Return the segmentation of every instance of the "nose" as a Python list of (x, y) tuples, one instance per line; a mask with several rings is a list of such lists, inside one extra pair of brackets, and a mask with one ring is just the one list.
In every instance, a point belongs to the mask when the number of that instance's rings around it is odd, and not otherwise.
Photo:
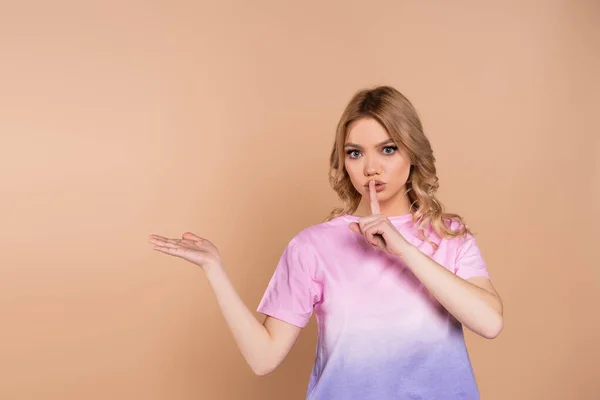
[(365, 176), (369, 177), (380, 174), (381, 165), (377, 160), (375, 157), (368, 157), (370, 158), (365, 158), (364, 171)]

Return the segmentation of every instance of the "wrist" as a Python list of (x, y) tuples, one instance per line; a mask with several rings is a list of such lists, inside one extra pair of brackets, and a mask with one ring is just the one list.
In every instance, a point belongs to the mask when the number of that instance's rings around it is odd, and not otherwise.
[(406, 259), (411, 257), (412, 253), (421, 251), (416, 247), (407, 241), (403, 245), (398, 248), (394, 255), (404, 261), (406, 261)]
[(224, 268), (222, 264), (218, 263), (219, 264), (211, 264), (203, 266), (202, 270), (203, 269), (205, 273), (209, 278), (212, 276), (221, 274), (224, 272)]

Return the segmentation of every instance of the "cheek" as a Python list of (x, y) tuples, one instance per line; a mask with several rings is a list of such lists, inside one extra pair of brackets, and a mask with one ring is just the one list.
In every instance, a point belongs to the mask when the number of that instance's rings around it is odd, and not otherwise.
[(345, 165), (346, 171), (351, 181), (355, 187), (360, 186), (361, 182), (360, 171), (360, 167), (354, 164), (357, 164), (355, 163), (345, 163)]
[(355, 172), (356, 167), (352, 165), (352, 163), (345, 162), (345, 168), (352, 182), (354, 180), (356, 176), (356, 170)]
[(392, 168), (391, 167), (392, 173), (398, 180), (403, 181), (399, 183), (405, 183), (408, 177), (410, 170), (410, 162), (406, 160), (402, 159), (404, 160), (398, 160), (398, 162), (394, 164)]

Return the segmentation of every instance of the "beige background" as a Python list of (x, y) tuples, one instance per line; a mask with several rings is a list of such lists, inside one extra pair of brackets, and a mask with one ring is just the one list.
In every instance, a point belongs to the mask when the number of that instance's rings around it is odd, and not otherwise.
[(295, 2), (111, 2), (13, 1), (0, 4), (0, 396), (1, 400), (147, 399), (302, 399), (314, 357), (316, 326), (312, 321), (282, 366), (270, 376), (254, 377), (237, 350), (201, 270), (188, 263), (153, 251), (146, 239), (151, 232), (176, 238), (188, 229), (217, 243), (231, 277), (246, 303), (254, 310), (285, 245), (302, 228), (320, 222), (338, 201), (327, 183), (327, 162), (336, 122), (355, 90), (381, 83), (395, 85), (415, 103), (434, 147), (441, 185), (440, 197), (450, 211), (461, 213), (475, 230), (505, 307), (505, 331), (491, 342), (467, 333), (468, 345), (483, 399), (599, 399), (599, 271), (592, 257), (598, 247), (599, 161), (600, 7), (596, 1), (501, 2)]

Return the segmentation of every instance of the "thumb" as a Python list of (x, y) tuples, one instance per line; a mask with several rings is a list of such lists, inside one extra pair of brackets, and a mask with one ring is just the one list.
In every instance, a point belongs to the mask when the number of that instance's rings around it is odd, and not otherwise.
[(358, 234), (362, 234), (360, 230), (360, 228), (359, 224), (355, 222), (351, 222), (348, 226), (349, 226), (350, 230)]
[(186, 239), (196, 241), (200, 240), (202, 239), (198, 236), (190, 232), (185, 232), (182, 236), (183, 239)]

